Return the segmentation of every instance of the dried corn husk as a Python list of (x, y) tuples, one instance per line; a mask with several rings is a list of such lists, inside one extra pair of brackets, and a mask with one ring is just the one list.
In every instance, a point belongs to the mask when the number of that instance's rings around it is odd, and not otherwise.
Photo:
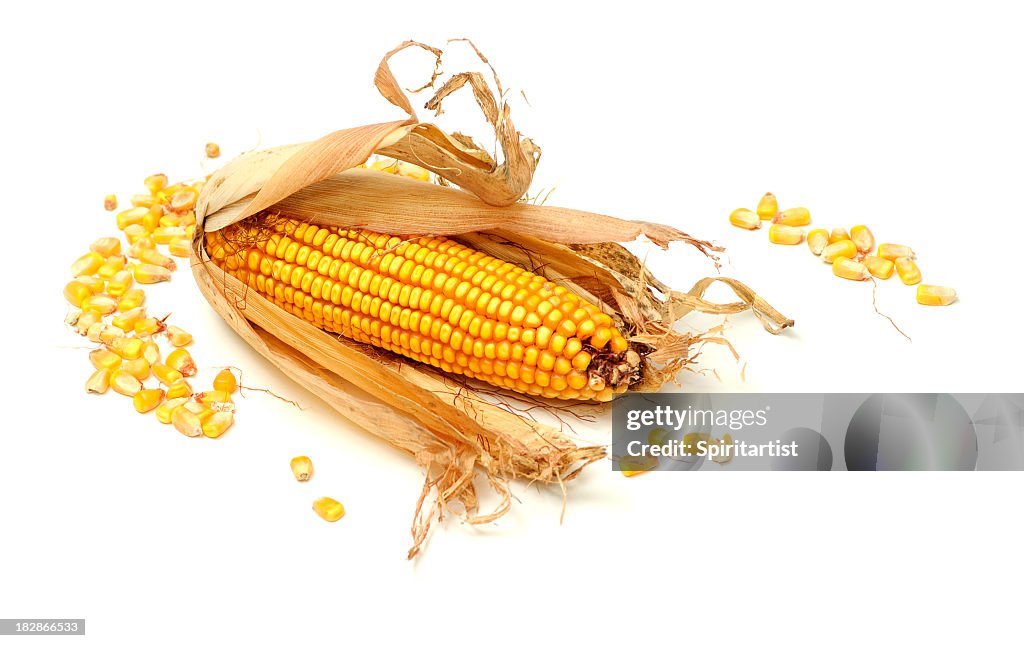
[[(422, 47), (440, 60), (440, 50), (409, 41), (384, 56), (374, 78), (379, 92), (408, 115), (405, 119), (339, 130), (313, 142), (248, 153), (229, 163), (209, 179), (198, 201), (192, 268), (199, 287), (214, 308), (243, 339), (290, 377), (361, 427), (414, 457), (427, 473), (413, 520), (411, 558), (420, 550), (433, 520), (458, 501), (469, 523), (485, 523), (502, 516), (511, 504), (507, 481), (515, 478), (560, 484), (575, 477), (584, 466), (606, 456), (603, 446), (579, 446), (561, 430), (522, 416), (496, 398), (492, 390), (375, 348), (329, 334), (283, 311), (213, 265), (203, 247), (204, 234), (248, 218), (258, 230), (261, 219), (278, 212), (323, 225), (367, 229), (396, 234), (441, 234), (455, 237), (487, 253), (536, 271), (599, 304), (650, 351), (644, 360), (644, 380), (633, 389), (655, 390), (690, 362), (694, 342), (717, 340), (673, 331), (673, 323), (691, 311), (727, 314), (752, 309), (772, 333), (793, 324), (742, 284), (726, 278), (701, 280), (688, 293), (673, 291), (645, 271), (640, 261), (618, 243), (644, 236), (666, 249), (671, 241), (685, 242), (711, 258), (719, 249), (669, 226), (523, 202), (541, 151), (513, 127), (507, 104), (497, 102), (484, 78), (476, 73), (456, 74), (437, 90), (426, 106), (439, 112), (443, 98), (467, 84), (495, 133), (503, 156), (501, 164), (468, 138), (419, 121), (387, 64), (392, 55), (408, 47)], [(458, 189), (358, 168), (375, 152), (425, 167)], [(479, 514), (473, 476), (481, 472), (503, 499), (495, 511)], [(740, 298), (736, 303), (714, 304), (702, 297), (713, 281), (726, 282)]]

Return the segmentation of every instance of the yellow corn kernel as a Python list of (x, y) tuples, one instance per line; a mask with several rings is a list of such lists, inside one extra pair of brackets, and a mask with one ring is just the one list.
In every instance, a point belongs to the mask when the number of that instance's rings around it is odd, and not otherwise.
[(95, 276), (83, 275), (75, 278), (75, 280), (87, 286), (92, 294), (96, 295), (104, 292), (106, 287), (106, 282), (102, 279)]
[(125, 268), (128, 259), (122, 255), (116, 255), (108, 258), (98, 269), (96, 273), (101, 279), (108, 280)]
[(867, 268), (861, 263), (845, 257), (837, 257), (833, 262), (832, 266), (833, 274), (838, 277), (850, 280), (859, 281), (869, 280), (871, 276)]
[(837, 242), (842, 241), (850, 240), (850, 236), (845, 228), (834, 228), (831, 232), (829, 238), (829, 245)]
[(193, 392), (190, 384), (184, 378), (169, 385), (168, 384), (167, 395), (168, 399), (175, 398), (188, 397), (192, 395)]
[(388, 158), (379, 158), (373, 162), (370, 166), (371, 169), (394, 174), (398, 174), (398, 161)]
[(909, 257), (900, 257), (895, 260), (895, 269), (900, 278), (905, 285), (913, 285), (919, 283), (922, 278), (919, 268), (913, 259)]
[(133, 207), (143, 207), (148, 209), (157, 204), (157, 200), (152, 194), (136, 194), (131, 197), (130, 201)]
[(173, 238), (168, 244), (168, 252), (173, 256), (181, 258), (187, 258), (190, 256), (191, 248), (191, 237), (181, 236), (183, 237)]
[(176, 261), (154, 249), (143, 249), (139, 250), (138, 259), (144, 264), (149, 264), (162, 267), (172, 271), (176, 270)]
[(172, 194), (170, 201), (170, 207), (172, 211), (179, 212), (190, 210), (195, 206), (198, 195), (197, 191), (190, 187), (185, 187)]
[(181, 217), (177, 214), (172, 212), (163, 215), (160, 219), (158, 230), (161, 228), (172, 228), (181, 227)]
[(105, 261), (103, 256), (95, 252), (89, 252), (78, 258), (75, 262), (71, 264), (70, 269), (71, 275), (76, 277), (80, 275), (91, 275), (95, 274)]
[(827, 231), (823, 229), (814, 229), (807, 234), (807, 240), (808, 246), (812, 253), (819, 256), (828, 244), (829, 235)]
[(102, 321), (96, 321), (89, 325), (86, 331), (86, 336), (91, 342), (100, 343), (101, 335), (106, 326)]
[(168, 354), (165, 363), (166, 365), (180, 372), (185, 377), (191, 377), (195, 374), (197, 370), (193, 360), (187, 349), (182, 348), (178, 348)]
[(162, 383), (168, 386), (171, 386), (180, 381), (185, 377), (177, 370), (162, 364), (154, 364), (152, 368), (153, 375)]
[(218, 144), (210, 142), (205, 145), (205, 153), (207, 158), (216, 158), (220, 156), (220, 148)]
[(149, 213), (149, 207), (134, 207), (118, 213), (116, 216), (116, 222), (118, 229), (125, 231), (129, 226), (141, 225), (144, 217)]
[(875, 277), (881, 279), (888, 279), (893, 274), (894, 268), (894, 263), (890, 260), (875, 256), (870, 255), (864, 257), (863, 262), (871, 274)]
[(922, 305), (937, 306), (944, 306), (949, 305), (957, 301), (957, 294), (954, 288), (925, 284), (919, 284), (917, 290), (917, 302)]
[(121, 295), (118, 304), (118, 310), (124, 313), (137, 309), (142, 306), (145, 301), (145, 294), (143, 290), (135, 288), (130, 288)]
[(342, 518), (345, 514), (344, 506), (340, 502), (328, 497), (322, 497), (314, 501), (312, 508), (321, 518), (329, 522), (335, 522)]
[(105, 393), (108, 389), (110, 384), (110, 378), (112, 371), (106, 367), (95, 371), (86, 382), (85, 388), (88, 393), (101, 394)]
[(105, 345), (109, 345), (116, 339), (124, 336), (124, 332), (120, 329), (111, 325), (106, 325), (99, 335), (99, 342)]
[(149, 231), (141, 224), (133, 224), (127, 226), (124, 230), (125, 237), (131, 246), (133, 246), (143, 240), (149, 240)]
[(850, 239), (836, 241), (826, 246), (822, 251), (820, 257), (827, 263), (832, 263), (839, 258), (845, 258), (852, 259), (857, 256), (857, 249), (854, 243)]
[(95, 323), (102, 322), (102, 316), (92, 311), (86, 311), (78, 314), (75, 320), (75, 331), (80, 335), (87, 335), (90, 328), (92, 328)]
[(171, 325), (166, 328), (166, 334), (171, 345), (177, 347), (182, 347), (191, 343), (193, 338), (192, 334), (177, 326)]
[(138, 307), (124, 311), (113, 317), (111, 321), (112, 325), (126, 332), (133, 332), (135, 323), (146, 316), (144, 308)]
[(170, 280), (171, 276), (171, 271), (166, 268), (161, 266), (143, 263), (134, 266), (133, 272), (135, 280), (141, 284), (153, 284)]
[(133, 396), (142, 389), (142, 384), (136, 377), (121, 369), (115, 369), (112, 373), (110, 379), (110, 385), (113, 390), (118, 393), (127, 396)]
[(107, 295), (90, 295), (81, 301), (81, 307), (84, 311), (93, 312), (101, 316), (109, 315), (117, 311), (117, 301)]
[(785, 225), (773, 224), (769, 229), (769, 241), (776, 244), (785, 245), (796, 245), (802, 242), (804, 234), (802, 230)]
[(136, 240), (128, 249), (127, 256), (138, 259), (144, 250), (156, 250), (156, 244), (150, 236), (145, 236)]
[(144, 342), (142, 349), (142, 357), (152, 366), (153, 366), (159, 363), (161, 356), (159, 346), (151, 340)]
[(97, 369), (105, 369), (113, 371), (119, 367), (122, 361), (121, 357), (115, 353), (105, 348), (92, 350), (89, 354), (90, 363)]
[(133, 360), (124, 360), (120, 366), (120, 369), (127, 372), (141, 381), (146, 380), (150, 375), (150, 365), (144, 358), (140, 357)]
[(202, 424), (201, 428), (204, 435), (210, 438), (218, 438), (233, 424), (233, 413), (230, 411), (214, 411)]
[(119, 238), (113, 237), (102, 237), (95, 240), (90, 246), (90, 251), (97, 253), (106, 258), (120, 254), (121, 250), (121, 243)]
[(233, 373), (230, 369), (222, 369), (215, 377), (212, 384), (214, 389), (220, 391), (230, 394), (234, 393), (238, 387), (237, 381)]
[(874, 248), (875, 242), (872, 232), (865, 225), (858, 225), (851, 228), (850, 233), (851, 240), (854, 242), (859, 252), (866, 254)]
[[(123, 270), (113, 275), (107, 283), (106, 290), (109, 295), (119, 298), (123, 296), (126, 291), (133, 285), (133, 278), (131, 272), (127, 270)], [(120, 299), (118, 302), (118, 308), (120, 308)]]
[(776, 197), (770, 193), (766, 193), (760, 200), (756, 211), (761, 220), (773, 220), (778, 213), (778, 203)]
[(92, 296), (92, 292), (86, 284), (78, 280), (74, 280), (65, 285), (63, 293), (66, 300), (72, 305), (76, 307), (80, 307), (84, 300)]
[(118, 203), (116, 195), (112, 194), (107, 194), (104, 199), (104, 209), (107, 211), (113, 211), (117, 209)]
[(631, 478), (654, 470), (659, 466), (659, 461), (658, 457), (647, 455), (639, 456), (627, 456), (619, 459), (619, 467), (620, 471), (624, 477)]
[(200, 418), (186, 407), (188, 402), (174, 409), (171, 415), (171, 421), (174, 427), (181, 433), (189, 437), (197, 437), (202, 435), (202, 422)]
[(165, 173), (158, 173), (146, 177), (143, 182), (146, 187), (150, 192), (155, 194), (167, 186), (168, 179)]
[(165, 327), (164, 322), (154, 317), (147, 317), (136, 322), (134, 326), (134, 331), (137, 335), (144, 336), (149, 336), (157, 334), (163, 331)]
[(809, 210), (802, 207), (797, 207), (781, 211), (773, 220), (777, 223), (790, 226), (806, 226), (811, 222)]
[(729, 216), (730, 223), (737, 227), (750, 230), (759, 229), (761, 226), (760, 218), (755, 213), (748, 209), (742, 208), (733, 211)]
[(313, 467), (311, 460), (308, 456), (297, 456), (290, 460), (290, 467), (293, 474), (297, 481), (303, 482), (307, 481), (312, 477)]
[(215, 389), (208, 391), (202, 392), (196, 395), (196, 399), (200, 402), (209, 405), (216, 403), (231, 403), (231, 393), (224, 391)]
[(140, 413), (146, 413), (158, 407), (164, 399), (165, 393), (163, 389), (142, 389), (133, 396), (133, 403), (136, 410)]
[(148, 234), (152, 235), (152, 234), (159, 225), (159, 221), (164, 216), (164, 211), (162, 207), (157, 205), (152, 205), (149, 209), (148, 213), (143, 217), (141, 224), (146, 230)]
[(397, 173), (398, 175), (421, 181), (430, 181), (430, 173), (425, 169), (413, 164), (405, 162), (400, 162), (398, 166)]
[(125, 360), (133, 360), (141, 357), (143, 341), (139, 338), (133, 337), (122, 337), (114, 340), (107, 348)]
[(917, 257), (910, 247), (904, 245), (883, 243), (879, 245), (876, 254), (878, 256), (895, 262), (898, 259), (904, 257), (913, 259)]
[(187, 396), (165, 400), (156, 407), (155, 412), (156, 417), (160, 423), (167, 424), (171, 423), (173, 411), (177, 408), (183, 405), (188, 401)]

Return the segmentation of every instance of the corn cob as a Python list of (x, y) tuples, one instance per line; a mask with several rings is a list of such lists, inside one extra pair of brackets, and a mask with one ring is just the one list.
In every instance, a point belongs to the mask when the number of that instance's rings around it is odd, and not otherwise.
[(606, 401), (639, 378), (640, 359), (607, 313), (538, 275), (444, 237), (426, 236), (407, 239), (361, 230), (341, 230), (281, 218), (266, 226), (267, 231), (256, 237), (244, 222), (206, 236), (207, 251), (216, 265), (274, 302), (277, 306), (324, 329), (431, 365), (445, 372), (459, 374), (522, 393), (550, 398)]

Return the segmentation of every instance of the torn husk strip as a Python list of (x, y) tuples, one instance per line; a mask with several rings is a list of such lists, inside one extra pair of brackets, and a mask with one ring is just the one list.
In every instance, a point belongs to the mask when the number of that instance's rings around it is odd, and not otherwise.
[[(410, 558), (421, 548), (432, 520), (459, 501), (470, 523), (490, 522), (510, 508), (509, 478), (559, 484), (577, 475), (582, 467), (606, 455), (603, 447), (580, 447), (557, 429), (518, 415), (467, 381), (385, 351), (327, 333), (281, 309), (211, 263), (204, 247), (205, 233), (269, 211), (324, 225), (367, 229), (396, 234), (443, 234), (459, 238), (491, 255), (544, 274), (557, 283), (601, 305), (645, 352), (643, 380), (630, 387), (636, 390), (656, 389), (692, 361), (691, 345), (701, 337), (672, 331), (672, 323), (690, 311), (729, 313), (752, 308), (778, 330), (791, 324), (740, 282), (727, 281), (742, 301), (723, 305), (707, 302), (702, 295), (713, 280), (703, 280), (687, 293), (675, 293), (652, 277), (632, 254), (616, 243), (643, 235), (664, 248), (672, 241), (685, 241), (713, 259), (717, 248), (671, 227), (561, 208), (517, 203), (528, 188), (540, 151), (513, 128), (507, 105), (498, 103), (479, 74), (455, 75), (426, 104), (439, 112), (443, 98), (468, 85), (496, 134), (505, 161), (500, 164), (466, 137), (446, 134), (433, 125), (419, 123), (388, 67), (389, 56), (410, 46), (423, 47), (440, 60), (440, 51), (409, 41), (387, 55), (377, 70), (376, 85), (385, 97), (406, 112), (409, 118), (337, 131), (314, 142), (246, 154), (220, 169), (206, 184), (198, 202), (193, 271), (204, 297), (244, 340), (294, 380), (360, 426), (414, 457), (427, 474), (414, 517)], [(356, 169), (376, 151), (424, 167), (461, 188), (453, 189)], [(479, 468), (503, 500), (493, 512), (479, 515), (473, 478)]]

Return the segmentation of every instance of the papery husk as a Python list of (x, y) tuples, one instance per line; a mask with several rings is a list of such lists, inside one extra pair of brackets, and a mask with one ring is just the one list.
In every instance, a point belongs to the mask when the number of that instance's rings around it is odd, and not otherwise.
[[(316, 141), (244, 154), (211, 176), (199, 197), (192, 268), (199, 287), (212, 306), (244, 340), (291, 378), (362, 428), (415, 458), (427, 475), (413, 518), (410, 559), (421, 550), (432, 522), (459, 502), (464, 519), (473, 524), (491, 522), (507, 512), (512, 504), (507, 482), (512, 479), (562, 485), (606, 453), (604, 446), (579, 445), (562, 430), (523, 414), (514, 395), (324, 331), (281, 309), (215, 266), (205, 252), (204, 235), (245, 219), (278, 213), (321, 225), (366, 229), (394, 234), (448, 235), (494, 256), (535, 271), (601, 306), (643, 352), (642, 377), (630, 389), (655, 391), (691, 362), (693, 344), (718, 339), (674, 331), (673, 324), (691, 311), (727, 314), (752, 309), (773, 333), (793, 324), (741, 283), (725, 278), (705, 278), (686, 293), (673, 291), (645, 271), (641, 262), (620, 244), (642, 235), (666, 249), (671, 241), (684, 242), (712, 258), (719, 248), (668, 226), (522, 202), (540, 155), (539, 147), (517, 133), (505, 103), (496, 101), (483, 77), (475, 72), (455, 75), (437, 90), (426, 106), (438, 112), (444, 97), (468, 85), (496, 135), (503, 156), (500, 163), (468, 138), (419, 121), (388, 67), (390, 57), (407, 47), (420, 47), (434, 54), (439, 66), (441, 50), (408, 41), (385, 55), (374, 79), (383, 96), (408, 114), (405, 119), (339, 130)], [(376, 152), (429, 169), (457, 189), (357, 168)], [(500, 496), (500, 503), (491, 512), (479, 513), (474, 477), (480, 473)], [(735, 291), (740, 301), (721, 305), (704, 300), (704, 293), (714, 281), (723, 281)], [(555, 415), (565, 404), (545, 403)]]

